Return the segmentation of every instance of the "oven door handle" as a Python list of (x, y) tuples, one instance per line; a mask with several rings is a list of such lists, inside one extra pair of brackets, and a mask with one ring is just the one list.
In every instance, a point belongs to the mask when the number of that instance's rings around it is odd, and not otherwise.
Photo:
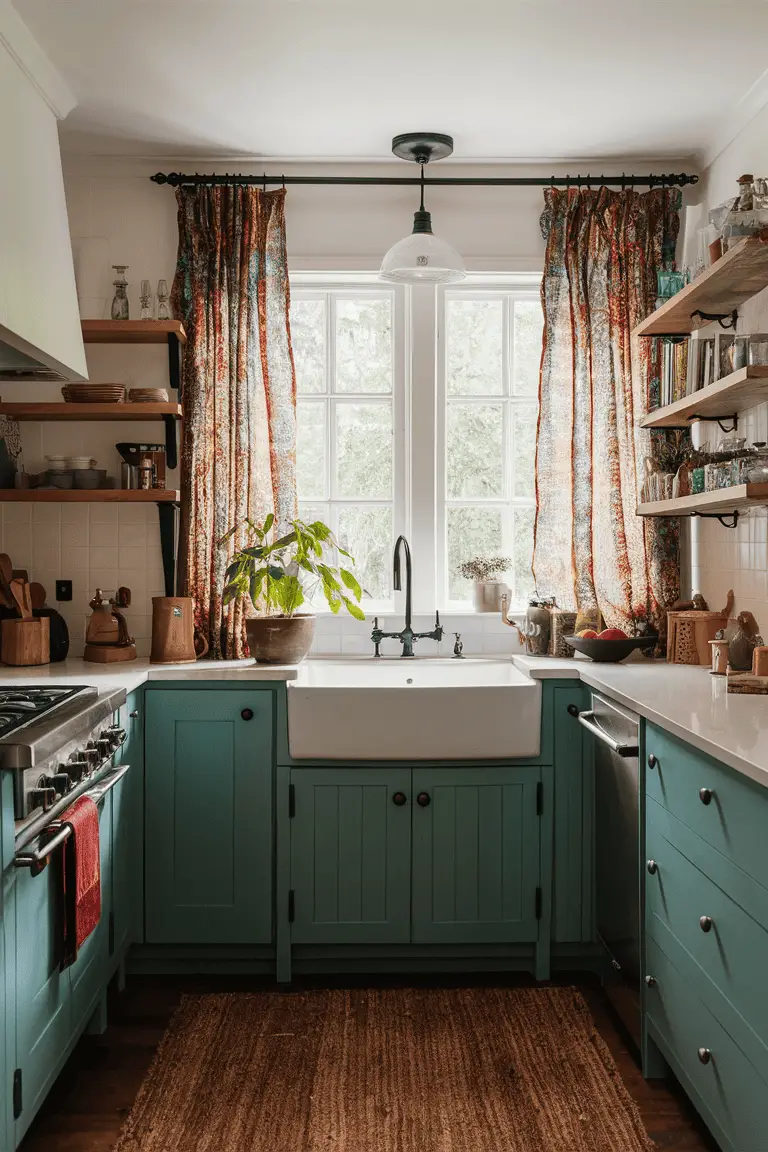
[[(24, 851), (16, 854), (13, 859), (13, 863), (16, 868), (28, 867), (35, 876), (45, 868), (51, 854), (69, 838), (72, 832), (71, 824), (58, 820), (50, 823), (40, 834), (38, 839), (39, 846), (33, 851)], [(130, 769), (130, 765), (125, 764), (110, 772), (90, 791), (83, 793), (99, 805), (107, 794), (126, 774)], [(52, 837), (39, 844), (50, 832), (55, 833)]]
[(579, 712), (577, 717), (580, 724), (603, 743), (607, 745), (612, 751), (621, 757), (628, 758), (639, 756), (639, 745), (623, 744), (617, 741), (596, 723), (595, 711), (589, 710), (587, 711)]

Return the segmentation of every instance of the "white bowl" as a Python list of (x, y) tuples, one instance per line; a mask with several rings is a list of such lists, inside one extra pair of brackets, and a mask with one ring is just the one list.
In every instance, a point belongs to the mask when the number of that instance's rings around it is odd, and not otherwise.
[(67, 467), (76, 470), (85, 470), (89, 469), (95, 464), (95, 460), (89, 456), (72, 456), (67, 458)]
[(59, 471), (67, 469), (70, 466), (68, 457), (61, 455), (51, 455), (45, 457), (50, 469)]

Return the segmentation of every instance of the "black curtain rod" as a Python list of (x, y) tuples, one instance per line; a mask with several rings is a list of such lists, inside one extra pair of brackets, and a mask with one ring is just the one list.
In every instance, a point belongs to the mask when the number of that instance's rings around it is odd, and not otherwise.
[(609, 176), (604, 175), (529, 177), (443, 177), (325, 176), (216, 174), (187, 174), (172, 172), (155, 174), (149, 178), (159, 185), (181, 186), (272, 185), (284, 186), (297, 185), (421, 186), (462, 186), (485, 187), (533, 186), (540, 187), (584, 187), (614, 185), (623, 188), (637, 186), (653, 187), (694, 185), (699, 181), (696, 174), (631, 175)]

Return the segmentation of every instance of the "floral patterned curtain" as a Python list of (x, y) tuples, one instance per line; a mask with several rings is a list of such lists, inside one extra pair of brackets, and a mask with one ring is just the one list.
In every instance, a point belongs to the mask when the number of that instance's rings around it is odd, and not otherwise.
[(679, 588), (678, 521), (637, 518), (636, 509), (645, 459), (653, 450), (650, 434), (638, 426), (658, 386), (656, 340), (630, 340), (631, 329), (654, 309), (656, 277), (665, 243), (674, 243), (679, 227), (680, 192), (661, 188), (645, 194), (601, 188), (595, 191), (547, 189), (541, 223), (547, 244), (542, 293), (545, 326), (539, 397), (540, 403), (536, 463), (536, 511), (533, 570), (539, 594), (555, 594), (561, 607), (585, 609), (598, 605), (609, 625), (631, 631), (635, 621), (648, 617), (663, 629), (665, 609), (677, 598)]
[(188, 337), (183, 372), (182, 519), (180, 549), (180, 585), (195, 602), (195, 623), (207, 640), (213, 658), (238, 658), (247, 654), (242, 603), (223, 608), (224, 573), (235, 545), (245, 541), (234, 536), (226, 549), (217, 544), (224, 533), (247, 516), (258, 521), (273, 511), (280, 527), (296, 515), (296, 387), (289, 321), (289, 292), (284, 211), (285, 189), (267, 193), (250, 186), (178, 188), (179, 250), (173, 293), (174, 312), (184, 323)]

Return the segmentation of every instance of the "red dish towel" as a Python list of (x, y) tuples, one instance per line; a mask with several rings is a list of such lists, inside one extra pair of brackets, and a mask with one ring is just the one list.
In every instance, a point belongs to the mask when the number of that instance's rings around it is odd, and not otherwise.
[(99, 923), (101, 912), (99, 822), (98, 807), (88, 796), (81, 796), (63, 813), (62, 822), (72, 827), (72, 833), (64, 843), (63, 854), (64, 919), (61, 970), (65, 969), (75, 962), (79, 948)]

